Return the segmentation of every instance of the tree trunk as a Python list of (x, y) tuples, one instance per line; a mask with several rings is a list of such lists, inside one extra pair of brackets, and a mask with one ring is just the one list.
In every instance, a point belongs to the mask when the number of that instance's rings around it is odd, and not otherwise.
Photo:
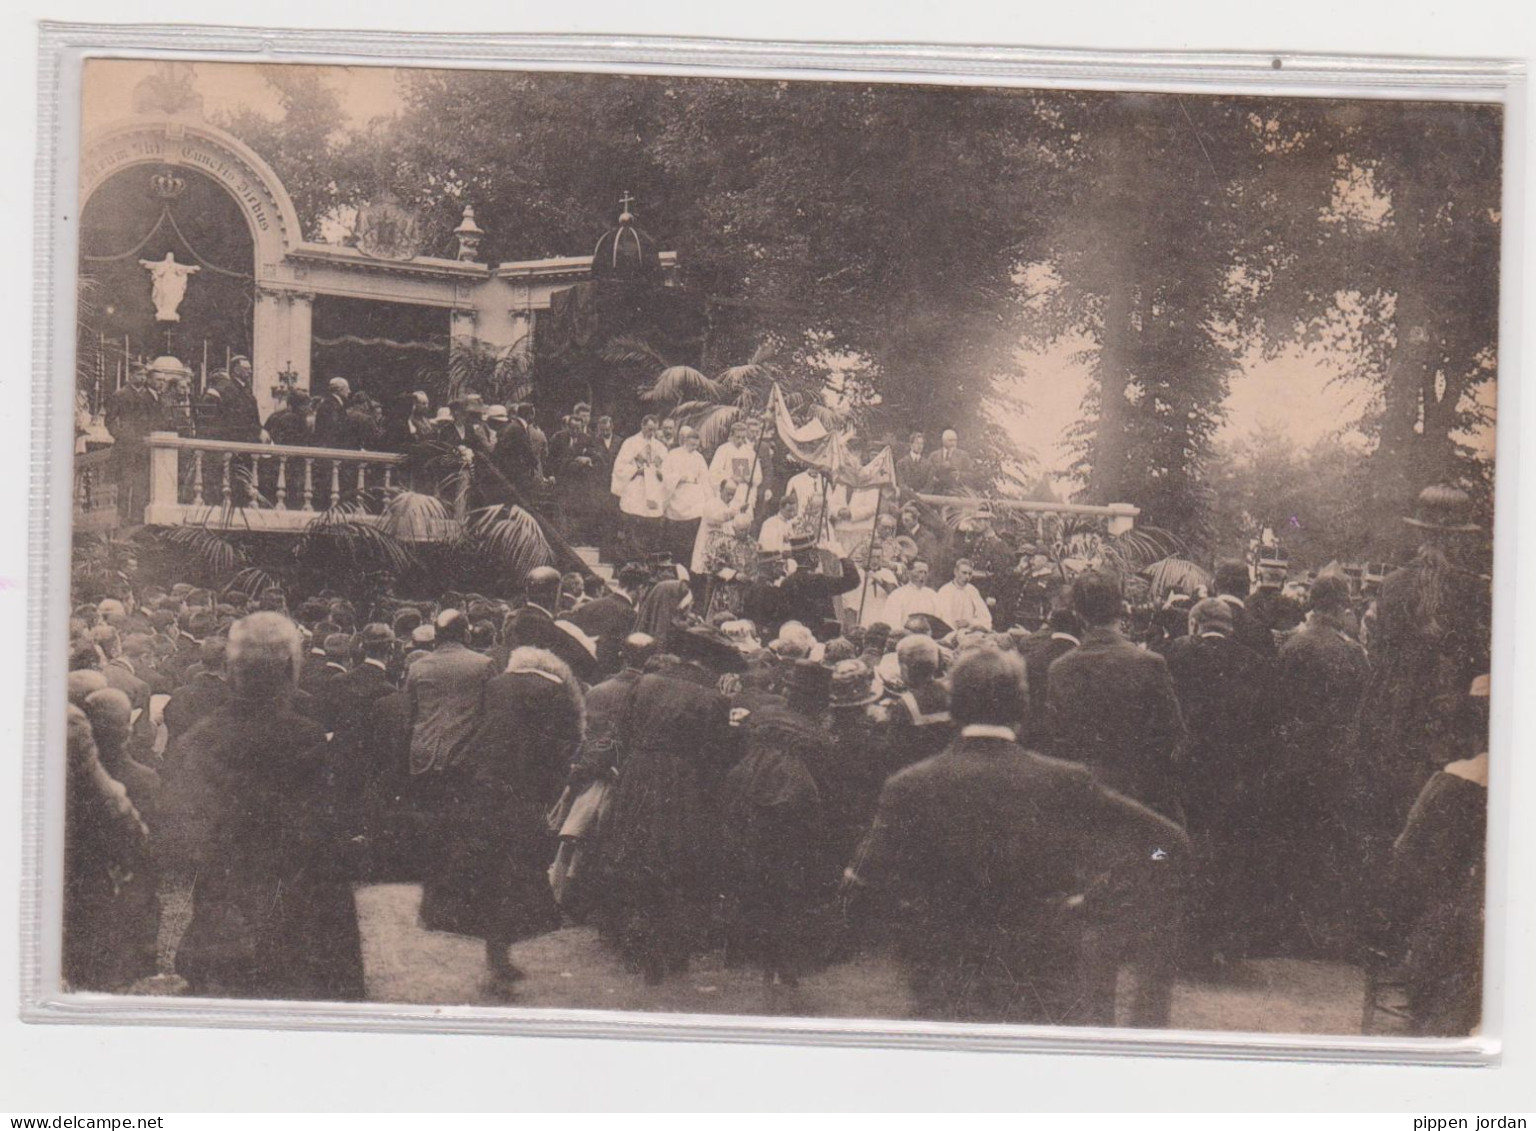
[(1131, 379), (1136, 347), (1136, 336), (1131, 321), (1135, 300), (1135, 285), (1128, 273), (1114, 272), (1108, 280), (1108, 288), (1103, 301), (1103, 313), (1097, 371), (1099, 390), (1099, 412), (1090, 453), (1091, 464), (1087, 495), (1091, 501), (1102, 504), (1125, 501), (1127, 392)]

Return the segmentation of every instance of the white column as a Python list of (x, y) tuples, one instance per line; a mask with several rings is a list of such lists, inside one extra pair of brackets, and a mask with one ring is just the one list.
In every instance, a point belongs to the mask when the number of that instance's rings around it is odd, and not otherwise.
[(272, 389), (280, 383), (280, 374), (288, 370), (297, 374), (297, 387), (310, 389), (311, 363), (312, 307), (314, 296), (312, 292), (258, 286), (253, 324), (253, 346), (254, 390), (263, 421), (275, 409)]
[(283, 300), (282, 292), (258, 284), (255, 300), (252, 337), (253, 392), (256, 398), (261, 419), (265, 421), (275, 407), (270, 389), (278, 383), (280, 371), (284, 368), (289, 350), (289, 306)]
[(288, 294), (289, 303), (288, 326), (289, 353), (284, 362), (284, 366), (297, 373), (296, 384), (298, 388), (312, 390), (311, 379), (313, 292), (293, 291)]

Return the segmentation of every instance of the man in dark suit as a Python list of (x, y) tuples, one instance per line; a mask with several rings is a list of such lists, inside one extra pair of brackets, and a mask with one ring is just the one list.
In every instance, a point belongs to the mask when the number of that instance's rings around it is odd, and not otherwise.
[(335, 377), (328, 382), (326, 395), (321, 399), (316, 407), (314, 425), (314, 442), (317, 447), (346, 448), (349, 429), (347, 418), (348, 400), (350, 393), (349, 383), (343, 378)]
[(1078, 616), (1069, 608), (1059, 608), (1052, 611), (1040, 636), (1027, 638), (1020, 649), (1026, 666), (1030, 711), (1026, 734), (1031, 749), (1049, 750), (1048, 705), (1049, 670), (1055, 661), (1081, 644), (1082, 628)]
[(1088, 765), (1105, 785), (1173, 817), (1178, 817), (1175, 767), (1186, 734), (1171, 676), (1163, 657), (1136, 647), (1117, 630), (1123, 610), (1123, 594), (1119, 575), (1095, 568), (1073, 580), (1072, 603), (1085, 628), (1082, 644), (1054, 661), (1048, 670), (1048, 699), (1053, 755)]
[(1269, 747), (1270, 664), (1234, 638), (1232, 607), (1213, 597), (1197, 603), (1189, 614), (1189, 633), (1172, 640), (1164, 654), (1178, 696), (1189, 739), (1179, 770), (1179, 802), (1188, 830), (1198, 846), (1198, 864), (1191, 889), (1190, 916), (1194, 956), (1199, 960), (1240, 953), (1253, 936), (1254, 912), (1267, 901), (1252, 883), (1258, 858), (1255, 830), (1259, 812), (1255, 804), (1272, 753)]
[[(920, 1017), (964, 1021), (1114, 1024), (1114, 974), (1125, 924), (1135, 923), (1137, 958), (1167, 967), (1167, 936), (1151, 929), (1168, 891), (1173, 887), (1188, 840), (1176, 824), (1101, 786), (1085, 768), (1026, 752), (1015, 739), (1028, 707), (1023, 664), (1016, 656), (983, 647), (964, 654), (953, 671), (950, 710), (959, 735), (944, 753), (898, 772), (884, 785), (872, 827), (844, 877), (854, 913), (883, 914), (896, 930)], [(1167, 986), (1142, 983), (1132, 1023), (1166, 1024)]]
[(540, 462), (531, 440), (527, 422), (514, 415), (499, 436), (491, 458), (492, 465), (506, 478), (518, 495), (523, 506), (531, 508), (536, 505), (542, 477)]
[(172, 764), (172, 759), (180, 750), (176, 741), (203, 719), (223, 708), (231, 696), (225, 668), (226, 638), (210, 637), (200, 645), (200, 670), (187, 682), (176, 688), (164, 708), (163, 717), (167, 732), (166, 763), (162, 772), (170, 777), (180, 768)]
[(311, 398), (306, 390), (296, 389), (289, 393), (285, 406), (275, 412), (267, 419), (266, 430), (274, 444), (293, 446), (310, 446), (314, 444), (315, 419), (312, 411)]
[(927, 491), (938, 494), (949, 494), (972, 484), (975, 472), (975, 462), (972, 456), (958, 446), (958, 434), (952, 429), (946, 429), (942, 435), (940, 449), (927, 457), (925, 463), (927, 470)]
[(351, 394), (345, 416), (345, 447), (349, 450), (379, 450), (382, 445), (382, 427), (373, 401), (366, 392), (359, 391)]
[(620, 568), (609, 592), (573, 610), (565, 618), (597, 642), (597, 671), (600, 676), (611, 676), (619, 670), (622, 663), (621, 642), (634, 630), (639, 593), (649, 580), (649, 572), (642, 563), (630, 562)]
[(1264, 659), (1274, 659), (1277, 649), (1274, 634), (1246, 606), (1250, 591), (1249, 567), (1241, 561), (1228, 560), (1216, 563), (1213, 582), (1217, 597), (1229, 606), (1232, 614), (1232, 639), (1245, 646)]
[(331, 680), (347, 672), (351, 649), (351, 637), (343, 632), (332, 632), (323, 638), (324, 660), (317, 666), (312, 666), (306, 661), (297, 689), (316, 700), (315, 710), (320, 711), (320, 703), (324, 701), (326, 688)]
[(775, 636), (786, 621), (798, 621), (820, 634), (826, 631), (824, 626), (837, 621), (832, 598), (859, 589), (862, 577), (852, 559), (840, 558), (835, 573), (823, 573), (817, 567), (817, 552), (809, 536), (790, 539), (790, 552), (796, 569), (771, 581), (765, 572), (748, 590), (744, 602), (745, 615), (757, 624), (765, 640)]
[(561, 574), (553, 568), (545, 566), (531, 570), (525, 582), (526, 603), (508, 620), (504, 643), (510, 649), (526, 646), (546, 649), (565, 662), (584, 684), (590, 684), (598, 674), (597, 656), (575, 637), (556, 623), (554, 613), (559, 597)]
[(262, 441), (263, 433), (257, 402), (252, 389), (253, 372), (249, 360), (243, 357), (237, 357), (232, 360), (228, 374), (221, 374), (212, 381), (204, 395), (203, 409), (212, 434), (209, 438), (235, 442), (256, 443)]
[(926, 491), (929, 479), (929, 472), (925, 459), (925, 436), (920, 430), (910, 434), (908, 450), (896, 460), (895, 471), (899, 486), (905, 490), (916, 492)]
[(593, 439), (592, 452), (597, 465), (593, 507), (599, 538), (599, 547), (603, 561), (614, 561), (620, 553), (620, 512), (617, 497), (610, 490), (613, 469), (623, 438), (616, 433), (611, 416), (597, 417)]
[(112, 394), (106, 405), (105, 423), (114, 440), (112, 457), (117, 484), (119, 513), (125, 522), (136, 524), (143, 522), (144, 508), (147, 503), (150, 476), (146, 440), (151, 431), (170, 428), (160, 396), (147, 382), (147, 371), (142, 364), (135, 363), (130, 368), (128, 383)]
[(377, 745), (373, 740), (375, 704), (396, 690), (386, 670), (395, 646), (394, 632), (386, 625), (375, 623), (366, 625), (359, 636), (363, 659), (354, 667), (327, 681), (317, 693), (318, 707), (325, 728), (332, 735), (327, 751), (338, 804), (351, 811), (349, 816), (354, 828), (360, 827), (360, 808), (364, 795), (380, 771)]

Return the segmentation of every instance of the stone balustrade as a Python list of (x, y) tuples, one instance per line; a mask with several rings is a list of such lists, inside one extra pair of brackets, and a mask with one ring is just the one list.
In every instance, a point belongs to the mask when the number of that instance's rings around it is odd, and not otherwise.
[[(349, 521), (388, 524), (389, 516), (383, 502), (394, 488), (412, 488), (405, 456), (393, 453), (196, 439), (161, 431), (148, 436), (150, 471), (149, 497), (143, 522), (157, 526), (202, 525), (212, 528), (295, 533), (304, 531), (321, 513), (346, 507)], [(398, 534), (410, 540), (433, 540), (451, 536), (464, 516), (465, 498), (461, 489), (457, 498), (445, 502), (445, 520), (424, 527), (419, 518)]]

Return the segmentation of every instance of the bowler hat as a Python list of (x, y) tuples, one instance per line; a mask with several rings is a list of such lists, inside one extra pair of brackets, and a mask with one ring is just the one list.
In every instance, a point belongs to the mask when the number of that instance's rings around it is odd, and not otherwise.
[(785, 686), (786, 693), (796, 707), (802, 710), (818, 711), (827, 705), (833, 672), (817, 661), (806, 659), (798, 659), (791, 666)]

